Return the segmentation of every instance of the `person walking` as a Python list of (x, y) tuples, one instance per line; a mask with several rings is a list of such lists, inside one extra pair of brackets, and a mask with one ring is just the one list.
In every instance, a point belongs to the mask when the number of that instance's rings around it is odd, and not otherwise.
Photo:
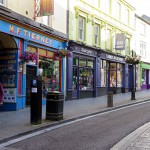
[(0, 83), (0, 105), (4, 104), (3, 103), (4, 90), (1, 82)]

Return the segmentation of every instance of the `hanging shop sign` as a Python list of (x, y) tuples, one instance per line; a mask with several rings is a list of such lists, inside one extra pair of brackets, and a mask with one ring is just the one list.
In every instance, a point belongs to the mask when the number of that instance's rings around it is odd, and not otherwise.
[(2, 20), (0, 20), (0, 31), (16, 36), (24, 39), (39, 43), (40, 44), (41, 44), (52, 47), (56, 49), (64, 49), (66, 45), (66, 43), (64, 42), (59, 41), (55, 39), (53, 39), (43, 35), (36, 32), (33, 32), (24, 28), (22, 28), (18, 26), (11, 24), (8, 23)]
[(47, 16), (55, 14), (54, 13), (54, 0), (36, 0), (36, 5), (37, 15), (38, 17), (43, 16)]
[(116, 34), (115, 37), (116, 38), (115, 43), (115, 49), (118, 50), (125, 50), (125, 41), (126, 39), (124, 34)]

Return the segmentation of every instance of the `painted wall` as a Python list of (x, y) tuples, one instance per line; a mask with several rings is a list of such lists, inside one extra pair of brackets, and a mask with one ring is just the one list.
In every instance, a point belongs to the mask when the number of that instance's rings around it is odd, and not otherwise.
[(34, 15), (34, 0), (14, 0), (16, 1), (12, 0), (7, 0), (6, 3), (6, 7), (7, 7), (12, 10), (27, 17), (31, 19), (33, 19)]
[[(37, 17), (36, 20), (36, 21), (47, 25), (53, 28), (54, 29), (59, 31), (65, 34), (66, 34), (66, 29), (67, 23), (66, 19), (67, 15), (67, 0), (54, 0), (54, 15), (49, 16), (49, 19), (48, 16), (41, 17)], [(34, 10), (35, 0), (15, 0), (15, 3), (14, 0), (6, 0), (6, 2), (5, 6), (14, 11), (27, 17), (31, 19), (34, 19)]]
[[(125, 51), (119, 52), (114, 50), (115, 42), (114, 44), (115, 39), (114, 38), (116, 33), (124, 33), (127, 37), (131, 39), (131, 43), (130, 44), (132, 48), (134, 46), (132, 37), (134, 33), (134, 14), (135, 8), (130, 5), (124, 1), (120, 1), (121, 7), (121, 16), (120, 21), (116, 19), (116, 7), (117, 0), (113, 0), (111, 1), (111, 5), (110, 14), (108, 14), (101, 8), (104, 8), (106, 4), (105, 5), (105, 0), (96, 1), (84, 0), (72, 0), (69, 4), (69, 39), (76, 41), (80, 41), (78, 37), (78, 22), (79, 16), (81, 16), (85, 17), (86, 21), (86, 29), (85, 41), (81, 41), (82, 42), (86, 44), (91, 46), (95, 46), (93, 32), (94, 34), (94, 23), (98, 23), (100, 25), (101, 29), (101, 36), (100, 45), (96, 45), (96, 47), (102, 48), (103, 49), (107, 49), (106, 36), (106, 30), (109, 29), (111, 30), (111, 43), (112, 47), (111, 47), (110, 51), (120, 53), (125, 56)], [(129, 25), (125, 24), (124, 21), (124, 13), (125, 9), (129, 9)]]

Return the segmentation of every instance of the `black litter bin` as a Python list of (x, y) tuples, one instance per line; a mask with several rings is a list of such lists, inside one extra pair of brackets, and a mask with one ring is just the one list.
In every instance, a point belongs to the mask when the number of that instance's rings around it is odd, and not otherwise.
[(49, 120), (58, 121), (63, 119), (63, 108), (64, 98), (64, 94), (62, 92), (58, 92), (54, 91), (55, 92), (49, 92), (47, 93), (46, 102), (46, 120)]

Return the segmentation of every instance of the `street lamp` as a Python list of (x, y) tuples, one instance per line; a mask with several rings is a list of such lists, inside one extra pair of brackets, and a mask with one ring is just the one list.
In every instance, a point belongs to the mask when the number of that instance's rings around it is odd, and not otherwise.
[[(135, 89), (134, 85), (135, 85), (134, 72), (135, 68), (134, 70), (135, 66), (135, 65), (136, 64), (132, 63), (132, 87), (131, 96), (131, 100), (136, 100), (135, 95)], [(133, 49), (132, 51), (132, 58), (133, 56)]]

